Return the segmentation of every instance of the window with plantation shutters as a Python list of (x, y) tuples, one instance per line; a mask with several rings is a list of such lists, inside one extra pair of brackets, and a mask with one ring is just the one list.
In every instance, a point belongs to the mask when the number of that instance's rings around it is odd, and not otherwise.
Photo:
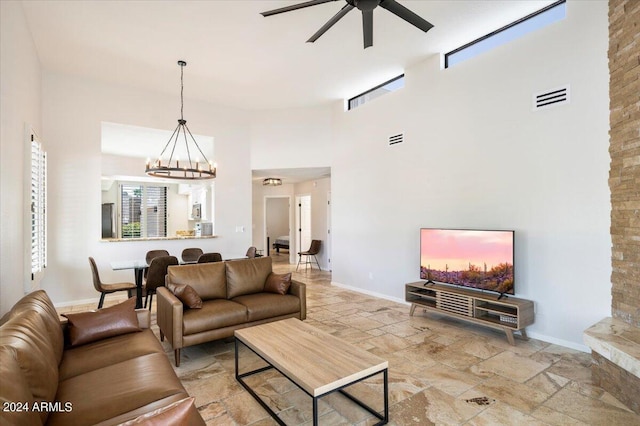
[(159, 185), (150, 185), (138, 183), (122, 183), (120, 186), (120, 228), (119, 226), (120, 238), (127, 239), (161, 237), (167, 237), (167, 187)]
[(31, 253), (31, 281), (38, 282), (41, 278), (47, 263), (47, 224), (46, 213), (47, 197), (46, 193), (47, 185), (47, 166), (46, 153), (43, 149), (42, 145), (36, 138), (34, 134), (31, 134), (30, 149), (31, 178), (30, 195), (30, 221)]

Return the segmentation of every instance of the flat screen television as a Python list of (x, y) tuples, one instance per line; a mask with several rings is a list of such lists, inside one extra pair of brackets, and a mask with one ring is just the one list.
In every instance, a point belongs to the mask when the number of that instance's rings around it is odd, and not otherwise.
[(436, 282), (461, 286), (495, 292), (502, 294), (514, 294), (514, 231), (500, 230), (481, 230), (441, 229), (421, 228), (420, 233), (420, 278), (430, 283)]

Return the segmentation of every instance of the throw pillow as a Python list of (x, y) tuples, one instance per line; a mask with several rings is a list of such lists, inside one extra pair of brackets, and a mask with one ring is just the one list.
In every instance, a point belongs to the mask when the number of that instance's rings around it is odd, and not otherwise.
[(133, 332), (141, 331), (135, 309), (136, 299), (134, 297), (117, 305), (95, 311), (77, 313), (63, 314), (68, 320), (68, 330), (71, 346), (77, 346), (110, 337)]
[(202, 308), (203, 301), (195, 290), (191, 286), (187, 284), (183, 284), (167, 283), (166, 285), (167, 289), (173, 293), (183, 304), (189, 308), (196, 309)]
[(268, 276), (264, 287), (264, 291), (283, 295), (287, 293), (289, 288), (291, 284), (291, 273), (283, 274), (278, 274), (271, 272)]
[(184, 425), (189, 424), (189, 420), (192, 415), (199, 415), (194, 403), (195, 397), (188, 397), (142, 415), (136, 418), (121, 424), (118, 426), (145, 425), (149, 426), (180, 425)]

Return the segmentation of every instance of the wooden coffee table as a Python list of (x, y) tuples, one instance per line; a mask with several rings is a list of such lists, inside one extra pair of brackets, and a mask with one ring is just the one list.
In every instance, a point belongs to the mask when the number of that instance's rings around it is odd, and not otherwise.
[[(318, 399), (333, 392), (341, 393), (379, 419), (378, 425), (386, 424), (389, 419), (388, 394), (388, 362), (364, 350), (327, 333), (317, 329), (295, 318), (291, 318), (247, 328), (235, 331), (235, 360), (236, 378), (242, 385), (271, 415), (281, 425), (286, 425), (277, 415), (250, 387), (243, 378), (274, 368), (290, 380), (311, 397), (313, 402), (313, 424), (318, 425)], [(383, 390), (384, 414), (380, 413), (345, 391), (344, 388), (369, 378), (378, 374), (383, 374), (384, 386)], [(265, 361), (268, 366), (251, 371), (239, 373), (238, 351), (240, 343), (247, 347)]]

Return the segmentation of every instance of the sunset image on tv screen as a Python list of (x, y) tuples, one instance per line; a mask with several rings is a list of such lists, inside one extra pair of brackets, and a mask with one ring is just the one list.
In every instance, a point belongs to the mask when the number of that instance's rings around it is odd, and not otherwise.
[(513, 231), (459, 230), (421, 229), (420, 241), (421, 249), (421, 257), (420, 278), (431, 281), (453, 284), (503, 293), (513, 294), (514, 287), (513, 258)]

